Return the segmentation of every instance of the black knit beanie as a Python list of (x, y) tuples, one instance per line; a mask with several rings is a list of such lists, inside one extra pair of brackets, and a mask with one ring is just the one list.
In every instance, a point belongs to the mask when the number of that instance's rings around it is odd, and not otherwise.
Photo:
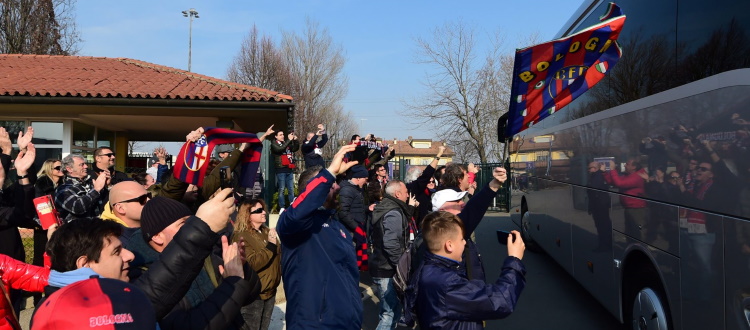
[(141, 229), (143, 237), (147, 244), (153, 236), (159, 233), (179, 219), (184, 217), (193, 215), (189, 208), (180, 202), (166, 197), (157, 196), (148, 201), (144, 206), (142, 210), (141, 221)]

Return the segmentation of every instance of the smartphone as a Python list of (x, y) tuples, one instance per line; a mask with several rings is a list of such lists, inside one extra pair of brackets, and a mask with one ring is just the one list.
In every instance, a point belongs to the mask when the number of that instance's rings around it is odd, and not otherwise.
[(232, 188), (231, 181), (231, 171), (229, 166), (224, 166), (220, 168), (220, 179), (221, 189), (230, 188)]
[(513, 235), (513, 240), (511, 241), (515, 242), (516, 237), (515, 236), (513, 233), (507, 231), (501, 230), (497, 230), (497, 238), (499, 243), (505, 245), (507, 245), (507, 242), (508, 236)]

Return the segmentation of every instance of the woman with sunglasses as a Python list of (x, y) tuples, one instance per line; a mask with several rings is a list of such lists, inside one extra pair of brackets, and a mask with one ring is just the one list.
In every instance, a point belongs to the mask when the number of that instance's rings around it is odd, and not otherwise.
[(62, 171), (61, 161), (56, 159), (48, 159), (43, 164), (40, 170), (37, 174), (37, 180), (35, 186), (35, 196), (37, 197), (46, 195), (50, 195), (54, 196), (55, 189), (64, 175)]
[(232, 238), (233, 242), (245, 241), (245, 256), (249, 264), (257, 273), (261, 282), (260, 299), (255, 300), (249, 305), (242, 307), (241, 313), (245, 321), (244, 329), (268, 329), (275, 302), (276, 291), (281, 279), (281, 249), (275, 229), (270, 229), (265, 225), (267, 212), (265, 202), (261, 199), (253, 199), (244, 202), (240, 205), (236, 220), (234, 233)]
[[(64, 175), (62, 168), (61, 161), (57, 159), (47, 159), (43, 164), (37, 175), (37, 179), (34, 186), (35, 190), (35, 197), (50, 195), (51, 198), (54, 198), (56, 188), (62, 181)], [(47, 241), (47, 230), (42, 230), (40, 226), (36, 226), (34, 229), (34, 248), (33, 265), (42, 266), (43, 264), (43, 255)]]

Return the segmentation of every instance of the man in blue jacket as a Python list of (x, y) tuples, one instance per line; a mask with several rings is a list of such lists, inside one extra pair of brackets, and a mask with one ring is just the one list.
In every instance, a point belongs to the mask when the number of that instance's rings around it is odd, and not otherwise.
[(287, 329), (360, 329), (362, 321), (362, 303), (359, 288), (359, 271), (357, 267), (355, 252), (352, 246), (352, 238), (346, 227), (336, 219), (336, 197), (339, 188), (334, 178), (358, 162), (342, 163), (343, 155), (354, 150), (355, 145), (346, 145), (338, 151), (327, 170), (319, 167), (309, 168), (301, 174), (299, 181), (300, 194), (281, 216), (276, 228), (282, 243), (282, 274), (287, 301), (286, 317)]
[(429, 252), (425, 254), (423, 267), (417, 271), (414, 278), (418, 280), (418, 291), (416, 299), (416, 310), (420, 329), (483, 329), (483, 320), (504, 318), (511, 314), (525, 285), (525, 269), (521, 261), (525, 247), (518, 231), (512, 231), (513, 235), (509, 236), (507, 242), (509, 256), (505, 259), (501, 274), (495, 284), (487, 284), (482, 280), (471, 280), (467, 277), (465, 264), (461, 260), (466, 243), (462, 222), (456, 215), (443, 211), (430, 213), (424, 220), (423, 236)]

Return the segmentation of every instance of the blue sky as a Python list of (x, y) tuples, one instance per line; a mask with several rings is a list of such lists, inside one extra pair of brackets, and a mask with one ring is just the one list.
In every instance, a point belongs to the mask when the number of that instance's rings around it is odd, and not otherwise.
[(261, 34), (266, 34), (279, 41), (283, 31), (293, 31), (302, 35), (307, 17), (319, 23), (320, 27), (327, 28), (334, 41), (342, 46), (347, 60), (345, 72), (349, 79), (349, 92), (343, 104), (360, 126), (360, 133), (371, 133), (388, 138), (437, 138), (428, 127), (415, 127), (397, 114), (404, 107), (401, 101), (423, 94), (424, 89), (420, 82), (430, 68), (422, 64), (415, 64), (415, 37), (429, 38), (431, 30), (448, 22), (463, 20), (477, 28), (479, 46), (488, 44), (487, 35), (499, 29), (507, 36), (508, 51), (529, 45), (518, 44), (518, 39), (536, 32), (543, 41), (551, 39), (582, 2), (580, 0), (478, 1), (363, 1), (347, 0), (251, 1), (187, 1), (137, 0), (121, 1), (79, 0), (76, 9), (76, 21), (83, 40), (79, 55), (131, 58), (187, 70), (189, 19), (182, 16), (181, 11), (194, 7), (201, 17), (193, 21), (192, 72), (225, 79), (227, 69), (252, 25), (256, 24)]

